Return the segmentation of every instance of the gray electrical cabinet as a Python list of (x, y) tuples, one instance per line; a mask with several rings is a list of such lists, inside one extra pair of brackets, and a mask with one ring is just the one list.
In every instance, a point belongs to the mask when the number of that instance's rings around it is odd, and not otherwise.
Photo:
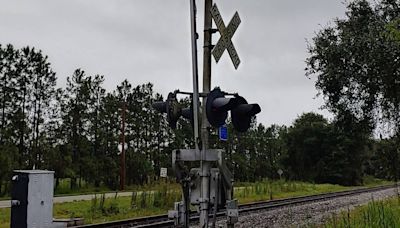
[[(223, 190), (223, 186), (222, 184), (218, 184), (219, 180), (218, 180), (220, 172), (218, 168), (212, 168), (210, 171), (210, 195), (209, 199), (211, 204), (215, 204), (214, 203), (216, 199), (218, 200), (217, 204), (220, 206), (225, 206), (220, 204), (225, 201), (225, 195)], [(190, 170), (190, 174), (192, 178), (192, 182), (190, 188), (190, 203), (193, 205), (199, 205), (201, 186), (200, 169), (198, 168), (193, 168)], [(217, 196), (218, 194), (218, 198), (216, 198)]]
[(11, 228), (45, 228), (54, 227), (53, 222), (53, 197), (54, 175), (54, 171), (40, 170), (15, 170), (12, 178), (11, 207)]

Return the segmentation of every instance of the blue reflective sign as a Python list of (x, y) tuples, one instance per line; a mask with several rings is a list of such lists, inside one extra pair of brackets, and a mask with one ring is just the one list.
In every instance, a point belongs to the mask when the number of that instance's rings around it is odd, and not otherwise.
[(219, 127), (219, 139), (222, 141), (227, 141), (228, 139), (228, 131), (226, 126), (223, 126)]

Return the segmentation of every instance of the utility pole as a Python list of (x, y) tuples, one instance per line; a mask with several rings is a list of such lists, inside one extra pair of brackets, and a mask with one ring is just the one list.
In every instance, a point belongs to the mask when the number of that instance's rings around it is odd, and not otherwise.
[(121, 161), (120, 168), (120, 189), (121, 191), (125, 189), (126, 170), (125, 153), (125, 123), (126, 107), (126, 103), (127, 102), (123, 101), (122, 106), (121, 117), (122, 115), (121, 132), (121, 152), (120, 163)]
[[(202, 139), (201, 158), (200, 162), (201, 178), (200, 206), (200, 228), (207, 228), (208, 224), (210, 193), (209, 191), (210, 187), (210, 172), (211, 164), (209, 161), (205, 161), (205, 157), (206, 151), (209, 146), (208, 140), (209, 134), (208, 135), (209, 123), (206, 114), (206, 97), (203, 98), (202, 115), (201, 138)], [(207, 93), (210, 92), (211, 86), (211, 52), (213, 47), (212, 44), (212, 21), (211, 10), (213, 2), (212, 0), (205, 0), (204, 15), (204, 34), (203, 57), (203, 93)]]

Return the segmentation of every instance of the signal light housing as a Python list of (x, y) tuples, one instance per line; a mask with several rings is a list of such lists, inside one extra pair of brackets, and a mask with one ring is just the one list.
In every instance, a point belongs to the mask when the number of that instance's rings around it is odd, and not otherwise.
[(257, 114), (261, 112), (261, 107), (257, 104), (248, 104), (246, 100), (242, 97), (240, 96), (236, 96), (236, 100), (237, 104), (232, 110), (231, 113), (232, 119), (232, 123), (235, 129), (239, 132), (243, 132), (247, 131), (250, 127), (251, 121), (253, 117)]
[(165, 102), (160, 101), (158, 102), (154, 102), (151, 106), (161, 113), (167, 113), (167, 120), (169, 124), (169, 125), (172, 129), (176, 129), (176, 125), (181, 115), (181, 109), (174, 93), (170, 92), (172, 93), (169, 93), (167, 98)]
[[(252, 118), (257, 114), (261, 112), (261, 107), (257, 104), (248, 104), (246, 99), (236, 94), (229, 94), (235, 97), (227, 98), (225, 97), (226, 93), (222, 91), (218, 86), (208, 93), (206, 104), (205, 104), (207, 120), (212, 126), (218, 128), (225, 124), (228, 115), (228, 111), (231, 111), (232, 124), (233, 124), (235, 130), (239, 132), (246, 132), (250, 127)], [(177, 90), (173, 93), (169, 93), (166, 101), (157, 101), (152, 104), (153, 108), (162, 113), (167, 113), (167, 120), (170, 127), (176, 129), (177, 122), (181, 116), (190, 121), (193, 128), (193, 99), (191, 102), (190, 107), (182, 108), (176, 97)]]
[(225, 124), (225, 121), (227, 117), (228, 113), (228, 111), (235, 107), (236, 103), (236, 99), (234, 98), (225, 98), (225, 95), (218, 87), (209, 92), (209, 93), (207, 97), (206, 108), (206, 112), (207, 118), (210, 124), (215, 127), (219, 127)]
[(182, 116), (187, 119), (189, 119), (192, 123), (193, 117), (193, 108), (191, 104), (191, 107), (182, 109), (176, 97), (175, 93), (170, 92), (165, 102), (163, 101), (158, 101), (153, 103), (152, 106), (156, 110), (161, 113), (166, 113), (167, 115), (167, 120), (169, 125), (172, 129), (176, 129), (176, 126), (179, 119)]

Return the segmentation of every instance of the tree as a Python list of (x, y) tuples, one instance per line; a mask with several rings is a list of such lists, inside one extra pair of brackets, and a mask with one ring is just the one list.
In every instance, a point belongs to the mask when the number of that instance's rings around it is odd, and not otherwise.
[(363, 183), (364, 169), (364, 162), (367, 158), (366, 156), (370, 146), (370, 140), (371, 136), (370, 129), (370, 124), (367, 120), (358, 118), (349, 111), (345, 111), (341, 110), (332, 124), (334, 128), (333, 142), (333, 159), (328, 170), (334, 171), (332, 176), (327, 179), (331, 182), (346, 185), (359, 185)]
[(26, 47), (22, 49), (22, 57), (26, 62), (27, 74), (29, 74), (28, 79), (28, 83), (30, 86), (30, 102), (30, 107), (31, 111), (28, 115), (28, 122), (29, 122), (32, 134), (29, 138), (30, 157), (32, 158), (32, 162), (35, 167), (40, 169), (44, 156), (45, 148), (47, 147), (46, 142), (46, 137), (45, 126), (50, 120), (49, 112), (52, 99), (56, 92), (55, 85), (56, 87), (56, 78), (55, 74), (50, 67), (50, 63), (47, 62), (47, 56), (42, 55), (41, 51), (37, 51), (33, 48)]
[(83, 173), (82, 171), (86, 168), (84, 162), (90, 149), (88, 139), (89, 109), (88, 105), (90, 101), (90, 91), (89, 82), (91, 78), (87, 76), (83, 70), (77, 68), (72, 76), (67, 78), (67, 87), (65, 93), (65, 98), (61, 99), (65, 102), (62, 106), (63, 131), (66, 138), (65, 148), (67, 153), (66, 155), (71, 157), (71, 164), (69, 176), (71, 179), (71, 188), (76, 188), (78, 177), (80, 181)]
[(20, 158), (16, 140), (15, 129), (12, 123), (15, 118), (12, 107), (15, 101), (14, 92), (15, 80), (16, 75), (15, 72), (17, 61), (19, 57), (19, 51), (15, 49), (11, 44), (3, 48), (0, 44), (0, 106), (1, 112), (0, 149), (0, 195), (5, 194), (7, 188), (2, 189), (3, 185), (3, 182), (7, 181), (13, 168), (19, 166), (22, 162)]
[(306, 113), (295, 119), (293, 126), (290, 127), (285, 137), (287, 148), (287, 153), (282, 161), (288, 173), (289, 178), (309, 181), (324, 182), (326, 178), (327, 171), (325, 170), (333, 149), (329, 148), (332, 144), (331, 143), (332, 127), (325, 118), (321, 115), (313, 113)]
[(378, 139), (373, 141), (374, 148), (371, 152), (371, 156), (368, 168), (368, 174), (384, 179), (389, 179), (393, 180), (398, 181), (400, 176), (400, 170), (399, 166), (400, 158), (400, 149), (397, 147), (399, 138), (395, 136), (394, 137), (383, 139)]
[(373, 5), (368, 0), (356, 0), (347, 5), (346, 19), (336, 19), (333, 26), (322, 29), (313, 39), (309, 49), (310, 56), (307, 60), (307, 75), (317, 75), (316, 87), (326, 100), (326, 107), (337, 114), (344, 110), (350, 111), (357, 119), (370, 121), (371, 125), (384, 121), (393, 123), (396, 131), (400, 131), (400, 49), (399, 34), (400, 0), (383, 0)]
[(346, 185), (358, 185), (362, 184), (364, 172), (364, 164), (365, 156), (368, 150), (368, 144), (370, 135), (365, 133), (365, 124), (349, 112), (342, 113), (330, 123), (321, 115), (313, 113), (306, 113), (297, 118), (284, 136), (286, 143), (286, 153), (284, 153), (283, 164), (288, 173), (289, 178), (309, 181), (321, 183), (330, 183)]
[(50, 113), (48, 112), (52, 98), (56, 92), (55, 88), (56, 80), (55, 74), (52, 70), (47, 58), (41, 51), (34, 48), (26, 47), (20, 49), (16, 49), (10, 44), (3, 48), (0, 44), (0, 119), (1, 123), (0, 138), (0, 185), (11, 173), (12, 169), (43, 168), (43, 164), (49, 145), (46, 139), (46, 127), (50, 119)]
[(100, 180), (107, 186), (111, 188), (116, 189), (118, 185), (119, 169), (119, 163), (118, 148), (120, 136), (120, 121), (116, 121), (122, 118), (119, 111), (120, 105), (120, 101), (118, 97), (113, 93), (109, 93), (103, 98), (102, 106), (103, 106), (99, 115), (102, 121), (101, 130), (102, 134), (99, 140), (101, 141), (101, 155), (96, 157), (95, 159), (99, 166), (97, 175)]

